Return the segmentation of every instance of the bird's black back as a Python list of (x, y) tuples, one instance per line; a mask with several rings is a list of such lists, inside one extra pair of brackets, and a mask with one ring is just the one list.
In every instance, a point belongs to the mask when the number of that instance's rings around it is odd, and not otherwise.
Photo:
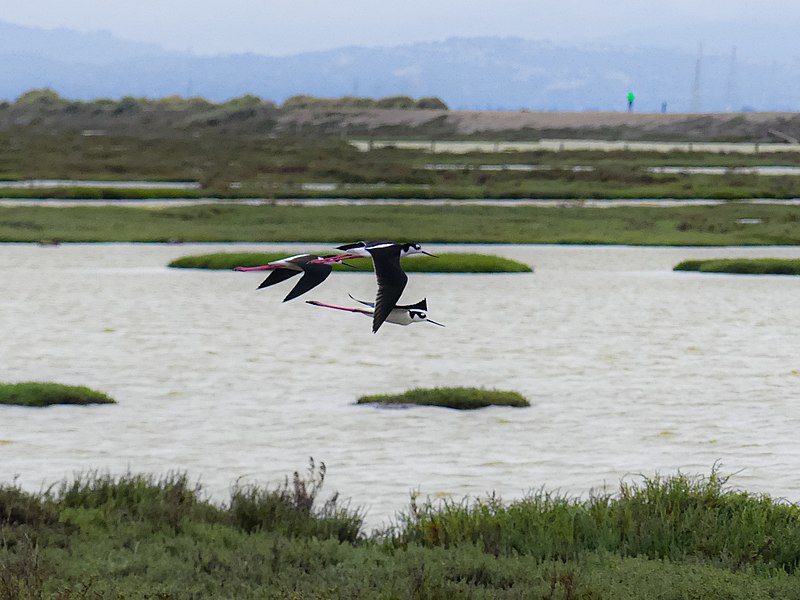
[(385, 242), (370, 240), (365, 241), (360, 241), (337, 246), (336, 249), (344, 251), (356, 249), (361, 248), (365, 248), (383, 243)]
[(409, 309), (413, 309), (427, 311), (427, 303), (425, 298), (415, 304), (409, 305), (398, 306), (395, 308)]
[(407, 276), (400, 265), (400, 257), (401, 249), (399, 245), (394, 244), (383, 247), (377, 247), (369, 249), (374, 264), (378, 287), (376, 301), (373, 316), (373, 334), (377, 331), (395, 307), (407, 283)]

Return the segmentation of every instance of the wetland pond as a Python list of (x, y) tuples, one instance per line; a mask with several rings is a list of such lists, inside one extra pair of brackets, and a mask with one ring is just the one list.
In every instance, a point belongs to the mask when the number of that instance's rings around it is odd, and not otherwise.
[[(169, 269), (164, 265), (180, 256), (220, 251), (316, 251), (327, 245), (311, 244), (79, 244), (51, 247), (17, 244), (0, 245), (0, 382), (45, 381), (87, 386), (111, 395), (119, 405), (36, 409), (0, 406), (0, 481), (35, 490), (84, 470), (163, 473), (183, 469), (214, 498), (223, 502), (236, 479), (275, 484), (294, 470), (305, 470), (309, 455), (329, 466), (324, 497), (335, 490), (368, 510), (368, 523), (377, 526), (408, 505), (410, 491), (433, 497), (481, 496), (492, 490), (508, 500), (540, 488), (579, 495), (641, 474), (705, 473), (718, 461), (736, 487), (799, 501), (800, 423), (800, 277), (746, 276), (672, 272), (672, 266), (685, 259), (740, 257), (800, 258), (800, 248), (672, 248), (593, 246), (482, 246), (426, 245), (433, 252), (469, 251), (503, 256), (535, 266), (535, 274), (469, 275), (411, 274), (403, 299), (412, 303), (427, 296), (430, 317), (447, 327), (386, 325), (374, 336), (367, 317), (310, 307), (301, 300), (280, 303), (292, 282), (256, 292), (264, 274)], [(516, 390), (531, 401), (531, 408), (490, 408), (463, 412), (438, 408), (385, 409), (354, 405), (358, 396), (443, 386), (470, 386)], [(339, 304), (375, 297), (372, 274), (336, 273), (303, 298)]]

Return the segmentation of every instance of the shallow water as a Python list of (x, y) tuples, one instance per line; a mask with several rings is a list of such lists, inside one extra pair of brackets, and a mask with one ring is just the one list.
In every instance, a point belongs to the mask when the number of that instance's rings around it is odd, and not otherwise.
[[(717, 460), (736, 486), (799, 500), (800, 357), (798, 335), (800, 278), (673, 273), (672, 266), (685, 258), (757, 256), (800, 257), (800, 248), (648, 248), (572, 246), (431, 246), (434, 252), (464, 250), (494, 253), (535, 265), (535, 274), (491, 275), (411, 275), (404, 300), (428, 299), (431, 317), (448, 327), (387, 325), (373, 336), (368, 318), (281, 300), (290, 284), (256, 292), (261, 274), (167, 269), (165, 263), (182, 255), (227, 250), (315, 250), (322, 245), (167, 245), (89, 244), (54, 247), (0, 244), (0, 382), (39, 380), (85, 385), (111, 394), (119, 406), (28, 408), (0, 407), (0, 481), (17, 480), (31, 490), (88, 469), (161, 473), (186, 469), (215, 498), (223, 501), (236, 478), (274, 484), (313, 457), (328, 464), (327, 488), (369, 509), (369, 521), (376, 525), (407, 505), (410, 492), (459, 498), (494, 490), (508, 499), (542, 486), (580, 495), (639, 473), (707, 473)], [(361, 395), (454, 384), (518, 390), (533, 402), (529, 409), (492, 408), (467, 413), (436, 408), (382, 409), (352, 404)], [(375, 293), (372, 274), (337, 274), (303, 298), (345, 304), (349, 293), (368, 300)]]
[[(129, 200), (57, 199), (13, 199), (0, 197), (0, 206), (37, 206), (60, 207), (95, 206), (112, 206), (156, 208), (223, 204), (261, 206), (268, 205), (291, 206), (480, 206), (511, 207), (532, 206), (544, 208), (610, 208), (627, 206), (671, 208), (685, 206), (713, 206), (730, 203), (726, 200), (705, 198), (684, 199), (662, 198), (616, 199), (481, 199), (368, 199), (346, 198), (267, 199), (261, 198), (239, 199), (221, 199), (217, 198), (195, 199), (133, 199)], [(800, 205), (800, 198), (779, 199), (761, 198), (752, 198), (745, 200), (737, 200), (736, 204), (761, 204), (791, 206)]]
[(362, 151), (388, 147), (422, 150), (434, 153), (502, 152), (517, 151), (568, 151), (585, 150), (604, 151), (693, 152), (736, 153), (753, 154), (779, 152), (779, 153), (800, 151), (800, 145), (783, 143), (719, 142), (672, 142), (576, 139), (542, 139), (535, 141), (496, 141), (462, 140), (458, 141), (358, 140), (350, 140), (351, 145)]

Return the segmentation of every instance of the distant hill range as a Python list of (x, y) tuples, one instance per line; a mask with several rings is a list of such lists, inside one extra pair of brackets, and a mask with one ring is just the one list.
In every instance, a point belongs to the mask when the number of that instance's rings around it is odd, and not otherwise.
[(633, 108), (641, 112), (726, 111), (788, 111), (800, 109), (800, 61), (754, 63), (742, 55), (706, 55), (699, 61), (700, 75), (697, 79), (698, 54), (689, 50), (605, 45), (567, 46), (510, 38), (471, 38), (384, 48), (351, 47), (284, 57), (241, 55), (207, 57), (168, 51), (154, 45), (123, 41), (108, 34), (30, 28), (0, 22), (0, 99), (13, 100), (29, 89), (51, 88), (66, 98), (82, 99), (134, 97), (199, 96), (218, 102), (249, 93), (279, 103), (299, 93), (324, 97), (353, 96), (384, 97), (390, 96), (439, 97), (454, 109), (493, 110), (584, 111), (625, 110), (625, 96), (630, 89), (638, 95)]

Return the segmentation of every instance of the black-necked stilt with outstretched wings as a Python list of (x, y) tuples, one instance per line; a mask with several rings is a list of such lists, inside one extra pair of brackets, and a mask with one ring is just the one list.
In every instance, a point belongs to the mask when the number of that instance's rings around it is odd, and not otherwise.
[[(427, 317), (427, 303), (425, 298), (423, 300), (413, 305), (395, 306), (390, 312), (385, 321), (386, 322), (405, 326), (413, 323), (428, 322), (443, 327), (444, 325), (432, 320)], [(362, 301), (350, 296), (354, 300), (370, 308), (367, 309), (339, 306), (312, 300), (306, 301), (306, 303), (317, 306), (356, 313), (368, 316), (374, 316), (374, 303)]]
[(377, 296), (373, 309), (373, 333), (377, 332), (380, 327), (397, 305), (408, 279), (400, 264), (400, 257), (418, 254), (433, 255), (424, 251), (418, 243), (409, 243), (361, 241), (336, 247), (346, 253), (342, 257), (349, 258), (356, 256), (368, 256), (372, 258), (378, 286)]
[(402, 258), (409, 255), (422, 254), (435, 257), (436, 256), (421, 249), (421, 245), (417, 243), (400, 243), (388, 241), (361, 241), (347, 244), (335, 247), (337, 250), (341, 250), (352, 255), (369, 258), (371, 257), (370, 248), (386, 245), (395, 245), (400, 247), (400, 257)]
[(333, 263), (339, 263), (354, 255), (319, 256), (310, 254), (301, 254), (273, 261), (263, 266), (249, 267), (236, 267), (236, 271), (272, 270), (271, 274), (259, 285), (257, 289), (268, 287), (286, 280), (303, 272), (302, 277), (284, 299), (283, 302), (291, 300), (309, 291), (323, 282), (331, 274)]

